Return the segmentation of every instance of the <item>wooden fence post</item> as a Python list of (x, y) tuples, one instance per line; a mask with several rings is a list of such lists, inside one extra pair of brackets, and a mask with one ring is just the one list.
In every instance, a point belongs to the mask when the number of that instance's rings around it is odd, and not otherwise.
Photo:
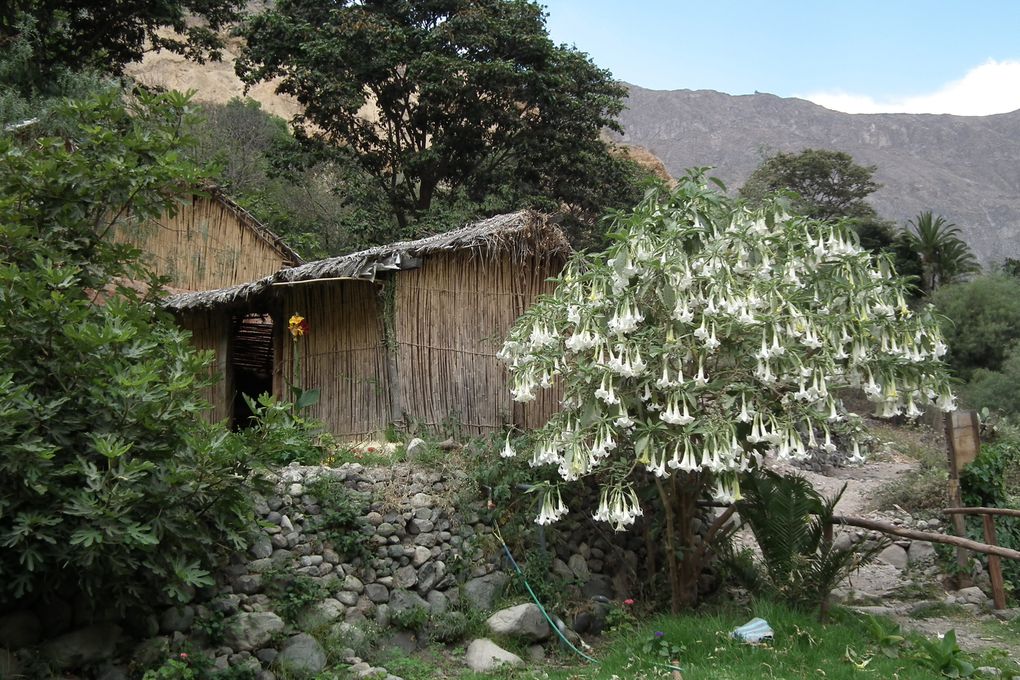
[[(1001, 610), (1006, 608), (1006, 598), (1000, 557), (996, 555), (988, 554), (987, 559), (995, 609)], [(994, 546), (998, 545), (997, 541), (993, 515), (985, 513), (982, 517), (985, 543)]]
[[(977, 414), (972, 411), (957, 411), (946, 415), (945, 421), (945, 435), (947, 440), (949, 477), (948, 490), (949, 495), (948, 502), (951, 509), (963, 507), (959, 481), (959, 473), (961, 468), (976, 457), (979, 447)], [(955, 579), (957, 587), (963, 588), (974, 584), (968, 573), (970, 553), (958, 545), (956, 553), (958, 572)], [(954, 532), (961, 538), (966, 538), (965, 517), (961, 514), (952, 514)]]

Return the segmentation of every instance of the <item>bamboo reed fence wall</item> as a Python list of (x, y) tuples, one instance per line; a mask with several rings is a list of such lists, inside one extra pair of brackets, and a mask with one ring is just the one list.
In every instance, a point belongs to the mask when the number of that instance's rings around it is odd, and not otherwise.
[(252, 281), (271, 274), (293, 262), (246, 222), (252, 218), (225, 202), (209, 196), (196, 196), (189, 202), (179, 207), (176, 216), (163, 215), (158, 221), (149, 221), (130, 229), (121, 226), (114, 233), (113, 240), (134, 245), (146, 253), (153, 271), (171, 278), (170, 288), (193, 291), (216, 289)]
[(282, 314), (277, 324), (283, 328), (292, 314), (299, 314), (309, 320), (310, 332), (295, 343), (285, 330), (282, 352), (284, 385), (278, 386), (277, 393), (288, 394), (287, 384), (293, 381), (294, 354), (295, 344), (300, 344), (300, 386), (305, 389), (320, 388), (319, 403), (309, 409), (308, 416), (321, 420), (338, 438), (354, 440), (370, 438), (382, 432), (389, 421), (389, 389), (386, 370), (386, 356), (378, 283), (349, 281), (312, 281), (282, 288)]
[[(540, 295), (553, 289), (547, 278), (558, 273), (563, 261), (557, 256), (532, 255), (519, 251), (488, 254), (483, 250), (464, 249), (427, 255), (421, 268), (397, 271), (378, 282), (351, 280), (315, 280), (272, 286), (272, 294), (253, 302), (253, 310), (272, 313), (275, 323), (273, 390), (277, 397), (291, 399), (290, 385), (320, 389), (320, 401), (307, 412), (340, 439), (361, 440), (378, 436), (390, 422), (401, 421), (435, 432), (447, 424), (458, 426), (465, 435), (485, 435), (512, 424), (525, 430), (541, 426), (558, 408), (561, 395), (557, 389), (540, 391), (535, 401), (522, 405), (510, 400), (507, 369), (496, 356), (513, 323)], [(192, 331), (196, 348), (216, 350), (215, 372), (222, 378), (206, 395), (214, 406), (211, 416), (217, 420), (231, 416), (234, 385), (229, 371), (232, 313), (224, 308), (179, 312), (180, 325)], [(286, 329), (288, 318), (297, 313), (309, 320), (310, 332), (295, 343)], [(300, 347), (300, 377), (295, 382), (295, 347)]]
[(209, 375), (214, 379), (214, 383), (202, 391), (202, 397), (208, 401), (212, 407), (206, 414), (210, 422), (218, 422), (232, 415), (233, 386), (228, 368), (229, 339), (231, 324), (231, 316), (218, 310), (193, 310), (177, 315), (179, 325), (192, 333), (191, 342), (195, 349), (204, 350), (212, 350), (215, 354), (215, 358), (209, 369)]
[(400, 399), (409, 420), (433, 431), (445, 423), (457, 423), (465, 434), (480, 435), (498, 430), (511, 423), (526, 428), (540, 427), (557, 408), (560, 396), (555, 389), (544, 391), (535, 401), (523, 406), (512, 402), (508, 388), (508, 372), (496, 355), (514, 322), (540, 293), (552, 290), (546, 278), (558, 272), (560, 263), (536, 255), (513, 259), (505, 255), (489, 257), (474, 251), (464, 250), (428, 257), (422, 268), (396, 273), (395, 328)]

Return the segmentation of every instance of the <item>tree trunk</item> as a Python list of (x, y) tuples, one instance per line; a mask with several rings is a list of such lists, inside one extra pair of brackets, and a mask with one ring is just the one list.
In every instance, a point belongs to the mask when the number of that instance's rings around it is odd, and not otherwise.
[(701, 478), (699, 474), (691, 474), (681, 481), (674, 476), (668, 481), (668, 490), (661, 480), (656, 480), (665, 520), (665, 535), (664, 557), (668, 570), (671, 595), (671, 612), (676, 613), (697, 603), (702, 561), (701, 552), (694, 544), (695, 535), (693, 525), (697, 510), (696, 502), (700, 494)]
[(682, 558), (679, 563), (680, 570), (678, 584), (680, 590), (679, 599), (682, 606), (689, 607), (697, 603), (702, 563), (700, 552), (695, 545), (694, 523), (697, 511), (696, 503), (700, 493), (701, 477), (699, 473), (689, 474), (683, 481), (674, 480), (674, 502), (680, 541), (682, 548)]
[(656, 483), (665, 516), (665, 529), (664, 533), (666, 545), (664, 558), (668, 566), (671, 597), (671, 611), (675, 614), (680, 612), (682, 608), (681, 590), (680, 579), (675, 541), (675, 529), (673, 499), (666, 490), (660, 479), (656, 477)]
[(424, 212), (429, 210), (438, 182), (434, 179), (430, 177), (420, 177), (419, 191), (415, 207), (417, 211)]

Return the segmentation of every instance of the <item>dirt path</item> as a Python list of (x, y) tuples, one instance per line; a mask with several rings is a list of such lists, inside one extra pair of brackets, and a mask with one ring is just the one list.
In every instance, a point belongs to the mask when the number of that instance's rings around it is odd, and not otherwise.
[(794, 472), (803, 476), (824, 496), (833, 497), (845, 483), (847, 488), (836, 508), (839, 514), (856, 516), (871, 515), (874, 508), (876, 494), (880, 489), (898, 476), (905, 474), (917, 466), (914, 462), (870, 462), (862, 465), (836, 468), (829, 474), (825, 474), (804, 470), (788, 464), (775, 464), (774, 469), (780, 472)]

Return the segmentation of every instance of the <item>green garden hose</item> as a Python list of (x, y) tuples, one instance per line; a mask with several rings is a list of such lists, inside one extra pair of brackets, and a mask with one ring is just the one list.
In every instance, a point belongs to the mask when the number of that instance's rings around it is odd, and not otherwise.
[[(554, 632), (576, 654), (589, 662), (597, 664), (601, 662), (578, 649), (563, 633), (560, 628), (551, 618), (528, 582), (523, 572), (512, 555), (508, 546), (503, 539), (497, 523), (493, 520), (493, 534), (502, 547), (505, 554), (524, 585), (529, 594)], [(679, 666), (654, 662), (649, 662), (654, 665), (677, 671), (683, 671)]]

